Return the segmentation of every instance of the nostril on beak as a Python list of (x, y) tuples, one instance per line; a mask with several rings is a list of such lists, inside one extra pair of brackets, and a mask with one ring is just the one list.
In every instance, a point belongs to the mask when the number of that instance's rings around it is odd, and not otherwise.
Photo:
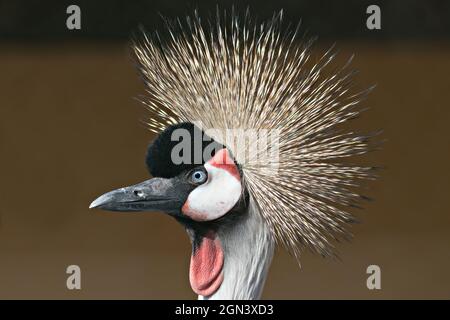
[(142, 190), (137, 189), (136, 188), (133, 192), (135, 196), (140, 197), (144, 196), (143, 195), (143, 194)]

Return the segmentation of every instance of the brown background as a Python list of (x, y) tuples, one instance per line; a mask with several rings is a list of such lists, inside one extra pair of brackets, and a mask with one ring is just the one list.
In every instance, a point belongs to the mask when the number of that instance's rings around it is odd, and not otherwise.
[[(146, 116), (143, 107), (133, 99), (144, 91), (137, 76), (126, 44), (66, 41), (40, 45), (33, 43), (2, 43), (0, 47), (0, 298), (139, 298), (196, 298), (189, 287), (188, 274), (190, 244), (183, 228), (170, 218), (160, 213), (126, 214), (87, 210), (89, 203), (97, 196), (114, 188), (138, 182), (148, 177), (144, 162), (145, 148), (153, 136), (138, 122)], [(361, 71), (357, 79), (361, 87), (377, 83), (377, 87), (365, 103), (370, 109), (354, 124), (356, 128), (384, 129), (383, 136), (387, 141), (381, 151), (369, 155), (369, 162), (386, 166), (377, 182), (370, 184), (369, 194), (376, 200), (366, 204), (363, 211), (354, 211), (364, 222), (352, 228), (355, 238), (351, 243), (337, 244), (342, 261), (327, 260), (309, 253), (303, 254), (302, 269), (281, 249), (277, 251), (269, 275), (263, 297), (296, 299), (311, 298), (450, 298), (450, 194), (449, 158), (450, 44), (446, 41), (401, 41), (377, 43), (351, 40), (337, 42), (343, 57), (356, 53), (353, 65)], [(382, 290), (370, 292), (366, 287), (366, 267), (372, 264), (380, 265), (382, 272)], [(78, 264), (82, 270), (82, 291), (66, 290), (66, 266)]]

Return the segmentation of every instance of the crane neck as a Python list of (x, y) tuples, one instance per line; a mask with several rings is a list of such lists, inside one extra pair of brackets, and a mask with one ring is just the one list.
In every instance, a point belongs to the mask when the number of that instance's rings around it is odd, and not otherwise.
[(221, 285), (214, 293), (208, 296), (199, 295), (198, 299), (260, 299), (274, 251), (274, 241), (269, 229), (259, 212), (254, 202), (250, 197), (246, 214), (235, 224), (229, 227), (217, 230), (217, 238), (220, 242), (221, 248), (223, 251), (223, 267), (222, 265), (223, 279)]

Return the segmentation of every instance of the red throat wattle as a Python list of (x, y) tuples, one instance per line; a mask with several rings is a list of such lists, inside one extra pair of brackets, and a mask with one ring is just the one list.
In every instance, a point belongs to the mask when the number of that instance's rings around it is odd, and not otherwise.
[(224, 256), (222, 247), (220, 241), (213, 232), (209, 232), (202, 240), (198, 248), (192, 253), (190, 265), (190, 283), (193, 290), (196, 294), (204, 296), (209, 296), (215, 293), (219, 288), (223, 280), (223, 269)]

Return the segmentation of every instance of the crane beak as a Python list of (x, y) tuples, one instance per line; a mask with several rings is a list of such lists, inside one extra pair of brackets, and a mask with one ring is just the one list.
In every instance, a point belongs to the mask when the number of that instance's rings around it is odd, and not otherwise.
[(125, 187), (111, 191), (102, 195), (96, 199), (90, 204), (89, 208), (97, 208), (112, 211), (134, 212), (145, 211), (162, 211), (175, 214), (179, 211), (182, 205), (182, 202), (178, 195), (171, 179), (157, 178), (153, 178), (132, 186)]

